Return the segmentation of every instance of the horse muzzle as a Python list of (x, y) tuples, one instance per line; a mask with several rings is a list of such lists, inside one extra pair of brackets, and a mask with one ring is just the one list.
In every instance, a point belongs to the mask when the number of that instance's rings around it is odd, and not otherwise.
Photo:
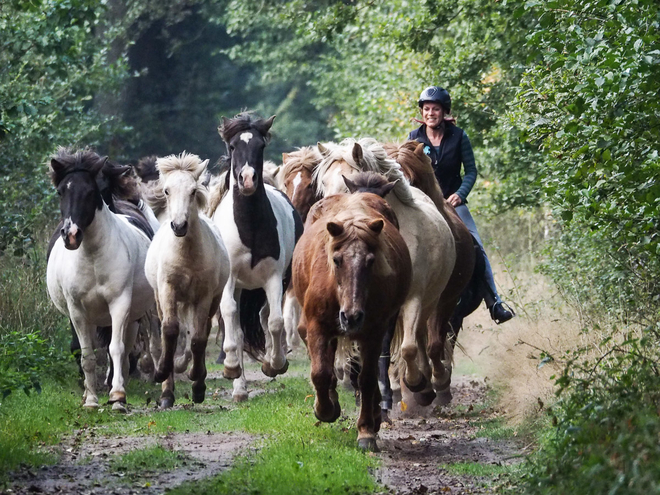
[(365, 319), (365, 315), (363, 311), (359, 310), (348, 313), (340, 309), (339, 315), (339, 319), (340, 327), (343, 332), (348, 335), (359, 333), (362, 328)]
[(66, 226), (61, 229), (60, 233), (64, 243), (65, 248), (69, 250), (76, 250), (80, 247), (83, 237), (83, 231), (74, 225), (70, 226)]
[(176, 237), (184, 237), (187, 233), (188, 227), (188, 223), (189, 222), (185, 221), (181, 223), (176, 223), (172, 221), (171, 224), (171, 228)]

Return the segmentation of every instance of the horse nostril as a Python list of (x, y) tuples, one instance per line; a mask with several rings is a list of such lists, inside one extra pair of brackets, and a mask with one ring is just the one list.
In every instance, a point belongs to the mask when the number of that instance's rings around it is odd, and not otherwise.
[(340, 311), (339, 318), (340, 316), (340, 322), (342, 325), (346, 325), (348, 323), (348, 319), (345, 312), (344, 311)]
[(358, 311), (353, 317), (353, 322), (354, 326), (360, 326), (362, 323), (364, 319), (364, 312), (362, 311)]
[(63, 228), (61, 228), (60, 232), (62, 237), (66, 236), (65, 229)]

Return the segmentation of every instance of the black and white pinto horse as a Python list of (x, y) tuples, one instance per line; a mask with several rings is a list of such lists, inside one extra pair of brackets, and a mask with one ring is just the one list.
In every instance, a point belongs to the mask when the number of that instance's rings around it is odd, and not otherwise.
[(236, 402), (246, 400), (248, 396), (243, 366), (243, 353), (244, 349), (262, 361), (262, 371), (270, 378), (287, 371), (288, 363), (283, 344), (284, 322), (282, 312), (283, 293), (290, 278), (291, 262), (295, 243), (302, 233), (303, 227), (300, 217), (285, 194), (263, 182), (263, 155), (274, 116), (266, 120), (253, 118), (249, 113), (243, 113), (232, 119), (224, 119), (218, 131), (226, 144), (231, 168), (228, 177), (228, 191), (213, 216), (213, 221), (219, 228), (230, 258), (231, 272), (221, 300), (221, 311), (225, 326), (224, 350), (226, 354), (224, 365), (224, 377), (234, 380), (233, 397)]
[(139, 319), (154, 305), (154, 297), (144, 272), (144, 263), (150, 240), (147, 234), (135, 225), (135, 219), (112, 212), (103, 199), (97, 179), (107, 160), (88, 150), (73, 152), (61, 147), (51, 161), (51, 177), (60, 198), (60, 207), (63, 221), (57, 238), (52, 245), (47, 265), (47, 283), (49, 294), (58, 310), (70, 318), (81, 346), (81, 363), (85, 378), (84, 408), (98, 408), (96, 377), (96, 359), (93, 348), (96, 328), (111, 326), (112, 333), (109, 349), (114, 371), (109, 399), (114, 409), (123, 410), (126, 399), (124, 380), (128, 370), (128, 353), (135, 342)]

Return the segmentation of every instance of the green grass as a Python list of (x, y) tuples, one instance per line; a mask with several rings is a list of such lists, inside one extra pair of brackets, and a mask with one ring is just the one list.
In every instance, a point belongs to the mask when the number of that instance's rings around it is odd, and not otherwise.
[(448, 473), (461, 476), (492, 477), (503, 474), (507, 474), (515, 472), (520, 468), (516, 465), (484, 464), (475, 462), (458, 462), (454, 463), (441, 465), (440, 469), (445, 469)]
[(506, 421), (500, 417), (480, 421), (476, 423), (479, 427), (479, 429), (474, 436), (479, 437), (483, 437), (495, 440), (504, 440), (512, 438), (517, 435), (517, 429), (507, 425)]
[(143, 449), (132, 451), (122, 455), (113, 457), (110, 462), (110, 469), (115, 472), (122, 473), (131, 478), (138, 478), (148, 476), (152, 473), (179, 468), (188, 462), (188, 458), (183, 453), (170, 451), (159, 445)]

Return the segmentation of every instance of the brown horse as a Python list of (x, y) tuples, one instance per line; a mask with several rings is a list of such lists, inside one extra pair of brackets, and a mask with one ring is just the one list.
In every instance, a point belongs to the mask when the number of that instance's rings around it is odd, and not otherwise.
[[(384, 145), (387, 155), (401, 165), (404, 174), (411, 184), (424, 192), (434, 203), (448, 224), (454, 237), (456, 252), (456, 260), (452, 274), (438, 302), (437, 310), (429, 323), (429, 355), (434, 365), (434, 387), (442, 402), (447, 403), (451, 400), (450, 386), (452, 354), (459, 328), (453, 328), (450, 322), (461, 321), (468, 313), (455, 318), (458, 300), (463, 298), (462, 293), (470, 281), (475, 268), (475, 250), (472, 236), (453, 208), (444, 198), (435, 176), (430, 159), (423, 151), (424, 144), (413, 141), (407, 141), (400, 145), (392, 144)], [(436, 376), (437, 371), (445, 372)]]
[(368, 450), (377, 450), (376, 436), (381, 424), (380, 393), (378, 386), (378, 362), (384, 334), (389, 327), (395, 324), (400, 308), (406, 298), (411, 281), (412, 265), (407, 247), (399, 232), (396, 217), (386, 202), (374, 194), (357, 193), (352, 195), (342, 194), (329, 197), (319, 202), (310, 210), (304, 232), (295, 249), (293, 260), (293, 283), (296, 296), (303, 304), (303, 316), (300, 330), (306, 341), (312, 364), (311, 378), (316, 390), (315, 415), (320, 421), (333, 422), (340, 416), (341, 409), (336, 391), (337, 379), (333, 368), (339, 340), (358, 342), (362, 367), (358, 380), (361, 397), (361, 406), (358, 422), (358, 447)]
[(303, 221), (305, 221), (310, 208), (319, 198), (316, 194), (312, 178), (312, 174), (315, 167), (322, 161), (322, 156), (316, 147), (303, 147), (295, 151), (282, 154), (283, 164), (281, 169), (278, 174), (280, 182), (279, 187), (285, 192), (300, 215)]

